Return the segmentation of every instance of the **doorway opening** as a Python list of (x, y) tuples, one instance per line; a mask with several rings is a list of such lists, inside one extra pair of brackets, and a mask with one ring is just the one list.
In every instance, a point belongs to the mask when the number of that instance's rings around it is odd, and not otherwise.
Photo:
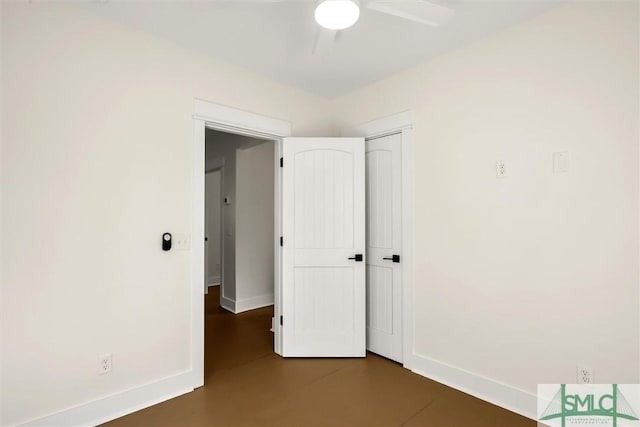
[(207, 129), (205, 135), (205, 278), (207, 286), (220, 285), (220, 306), (235, 314), (274, 304), (274, 205), (275, 141)]
[[(281, 155), (282, 138), (291, 136), (291, 124), (285, 121), (233, 108), (199, 99), (194, 99), (193, 128), (194, 132), (193, 147), (193, 186), (192, 225), (191, 288), (191, 304), (192, 308), (191, 325), (191, 370), (190, 375), (193, 389), (204, 386), (205, 362), (205, 292), (208, 288), (207, 277), (208, 273), (205, 264), (205, 151), (207, 131), (220, 131), (274, 142), (274, 153), (277, 159)], [(279, 218), (281, 172), (277, 172), (273, 178), (274, 198), (274, 217)], [(281, 253), (274, 234), (273, 243), (275, 260), (274, 265), (274, 283), (279, 283), (281, 271)], [(274, 349), (277, 354), (281, 354), (280, 325), (272, 321), (274, 336)], [(276, 285), (274, 292), (274, 311), (275, 317), (279, 316), (280, 290)], [(281, 223), (274, 219), (274, 232), (279, 236), (281, 232)], [(224, 283), (224, 267), (221, 261), (221, 283)]]
[[(283, 356), (283, 333), (294, 329), (295, 316), (283, 326), (283, 271), (285, 262), (282, 245), (283, 228), (291, 226), (291, 221), (284, 223), (283, 213), (291, 199), (283, 199), (285, 182), (283, 171), (306, 170), (295, 166), (296, 160), (282, 152), (286, 146), (291, 148), (297, 138), (291, 138), (291, 125), (287, 122), (195, 99), (194, 108), (194, 177), (193, 236), (203, 236), (194, 240), (192, 263), (192, 284), (193, 306), (200, 309), (192, 315), (192, 347), (194, 388), (204, 384), (204, 329), (203, 290), (208, 272), (205, 268), (205, 229), (205, 163), (204, 159), (206, 134), (211, 131), (226, 132), (237, 135), (273, 141), (274, 151), (273, 199), (274, 215), (272, 240), (274, 257), (273, 274), (275, 288), (273, 294), (273, 316), (271, 327), (274, 333), (274, 352)], [(413, 355), (412, 249), (411, 186), (411, 111), (364, 124), (349, 132), (366, 138), (369, 144), (375, 139), (394, 134), (400, 134), (401, 156), (402, 227), (401, 254), (396, 247), (388, 247), (383, 260), (395, 264), (399, 255), (402, 265), (402, 300), (400, 316), (392, 316), (403, 319), (393, 329), (401, 333), (402, 364), (411, 370)], [(221, 284), (225, 282), (225, 261), (221, 259)], [(363, 261), (362, 255), (347, 254), (349, 260)], [(294, 234), (290, 233), (284, 244), (297, 242)], [(308, 143), (331, 144), (326, 137)], [(239, 311), (237, 298), (229, 311)], [(364, 188), (358, 192), (359, 197), (364, 197)], [(229, 298), (232, 294), (223, 292), (222, 297)], [(319, 181), (315, 174), (312, 181)], [(364, 161), (364, 149), (362, 149), (362, 161)]]
[[(276, 140), (236, 134), (207, 128), (205, 132), (204, 157), (205, 162), (204, 263), (206, 291), (205, 306), (205, 367), (210, 372), (224, 367), (217, 365), (223, 362), (227, 365), (233, 362), (224, 355), (235, 353), (237, 358), (238, 349), (233, 349), (242, 325), (249, 318), (251, 322), (260, 321), (261, 333), (256, 336), (256, 328), (245, 328), (251, 341), (270, 342), (269, 348), (273, 349), (270, 320), (273, 316), (275, 288), (274, 280), (275, 250), (273, 242), (275, 234), (275, 178)], [(246, 312), (251, 312), (250, 318), (243, 316), (235, 317)], [(230, 339), (225, 345), (225, 337)], [(263, 349), (264, 345), (253, 350)]]

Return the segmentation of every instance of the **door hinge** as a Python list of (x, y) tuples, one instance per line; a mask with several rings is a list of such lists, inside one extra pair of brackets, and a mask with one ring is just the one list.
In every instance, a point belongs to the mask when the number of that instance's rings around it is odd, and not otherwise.
[(280, 319), (280, 325), (283, 325), (283, 317), (281, 314)]
[(280, 240), (280, 245), (282, 248), (283, 244), (283, 238), (281, 235)]
[(280, 166), (282, 169), (283, 165), (283, 157), (281, 157), (280, 160)]

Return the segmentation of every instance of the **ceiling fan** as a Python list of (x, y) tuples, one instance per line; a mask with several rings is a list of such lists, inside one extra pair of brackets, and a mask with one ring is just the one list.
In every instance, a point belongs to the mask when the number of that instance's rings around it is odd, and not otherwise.
[(452, 16), (454, 10), (436, 3), (425, 0), (322, 0), (317, 2), (315, 13), (316, 20), (322, 27), (333, 30), (339, 30), (347, 28), (354, 24), (358, 21), (361, 6), (371, 10), (416, 22), (426, 25), (439, 26)]
[[(311, 54), (314, 54), (321, 39), (336, 40), (339, 31), (350, 27), (358, 21), (361, 7), (381, 13), (404, 19), (425, 25), (437, 27), (445, 23), (453, 16), (454, 10), (435, 1), (421, 0), (316, 0), (315, 19), (320, 26), (316, 35)], [(250, 3), (262, 3), (308, 2), (311, 0), (243, 0)], [(322, 29), (331, 30), (323, 33)]]
[[(308, 3), (312, 1), (316, 2), (315, 16), (316, 20), (322, 27), (333, 30), (346, 29), (357, 22), (361, 7), (427, 25), (438, 26), (447, 21), (453, 14), (454, 10), (435, 1), (421, 0), (295, 0), (234, 0), (238, 3), (255, 3), (259, 4), (272, 3), (304, 2)], [(225, 2), (229, 0), (221, 0)]]

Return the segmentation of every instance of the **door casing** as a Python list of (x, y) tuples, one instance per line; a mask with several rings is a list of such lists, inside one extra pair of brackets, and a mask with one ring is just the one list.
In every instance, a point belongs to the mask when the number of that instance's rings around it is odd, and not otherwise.
[[(217, 104), (199, 99), (194, 99), (193, 127), (194, 132), (193, 147), (193, 177), (191, 249), (191, 371), (193, 388), (204, 386), (204, 272), (205, 264), (204, 259), (205, 181), (205, 133), (207, 128), (230, 133), (274, 141), (277, 155), (274, 160), (277, 173), (274, 174), (274, 256), (275, 260), (274, 277), (275, 319), (279, 318), (281, 303), (280, 287), (281, 267), (281, 253), (279, 243), (281, 232), (281, 197), (280, 193), (281, 181), (279, 162), (282, 151), (282, 139), (291, 135), (291, 126), (289, 122)], [(281, 355), (281, 332), (279, 323), (274, 321), (274, 350)]]
[[(218, 226), (220, 235), (219, 250), (220, 257), (219, 285), (222, 289), (223, 280), (224, 250), (223, 239), (222, 239), (224, 227), (224, 222), (220, 212)], [(211, 173), (219, 173), (219, 190), (221, 195), (224, 187), (224, 161), (222, 161), (220, 165), (205, 170), (205, 176)], [(210, 285), (208, 271), (209, 267), (208, 262), (209, 258), (208, 254), (209, 248), (208, 242), (205, 242), (205, 294), (208, 294), (208, 288)], [(207, 226), (209, 219), (205, 217), (205, 235), (207, 238), (211, 231)], [(206, 193), (205, 195), (205, 204), (206, 202)], [(205, 216), (207, 213), (205, 208), (205, 210)], [(222, 210), (219, 205), (220, 210)]]

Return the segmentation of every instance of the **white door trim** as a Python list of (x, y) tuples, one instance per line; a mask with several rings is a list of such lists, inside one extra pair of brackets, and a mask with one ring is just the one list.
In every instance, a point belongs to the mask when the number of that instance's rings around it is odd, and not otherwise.
[[(219, 219), (218, 230), (220, 238), (219, 245), (219, 250), (220, 258), (219, 256), (220, 268), (217, 276), (208, 276), (208, 246), (205, 252), (206, 257), (205, 268), (207, 272), (206, 283), (207, 288), (204, 293), (208, 294), (208, 288), (214, 286), (218, 286), (222, 289), (224, 258), (223, 241), (223, 232), (224, 228), (222, 210), (222, 206), (219, 206)], [(217, 172), (220, 175), (219, 180), (219, 194), (223, 194), (224, 182), (224, 158), (217, 158), (215, 164), (210, 164), (210, 168), (205, 168), (205, 175), (211, 173)], [(207, 235), (209, 231), (205, 224), (205, 231)], [(205, 223), (209, 220), (205, 217)], [(205, 196), (205, 204), (206, 202), (206, 194)]]
[(410, 370), (415, 366), (414, 359), (414, 307), (413, 300), (414, 280), (413, 257), (413, 210), (412, 131), (414, 120), (413, 111), (407, 111), (367, 122), (356, 127), (349, 132), (359, 136), (363, 136), (367, 139), (371, 139), (401, 132), (402, 138), (402, 221), (403, 226), (402, 239), (402, 255), (403, 259), (402, 288), (403, 302), (402, 306), (403, 366)]
[[(291, 136), (291, 126), (289, 122), (209, 102), (201, 99), (194, 99), (193, 125), (194, 129), (193, 152), (193, 177), (191, 247), (191, 362), (193, 388), (204, 386), (204, 267), (204, 222), (205, 194), (204, 190), (205, 170), (205, 129), (208, 128), (248, 136), (274, 140), (277, 154), (281, 152), (282, 138)], [(276, 227), (274, 239), (281, 234), (280, 187), (275, 187), (275, 207)], [(281, 253), (278, 249), (275, 253), (275, 284), (279, 283), (280, 271)], [(279, 319), (280, 302), (278, 286), (275, 285), (275, 318)], [(280, 324), (275, 322), (274, 332), (276, 337), (280, 336)], [(275, 339), (275, 351), (280, 353), (279, 339)], [(279, 184), (279, 173), (276, 173), (276, 184)]]
[(193, 118), (197, 120), (202, 120), (212, 125), (207, 127), (218, 130), (246, 136), (262, 137), (268, 139), (277, 139), (291, 135), (291, 126), (290, 122), (261, 115), (214, 103), (199, 99), (194, 99), (194, 113)]

